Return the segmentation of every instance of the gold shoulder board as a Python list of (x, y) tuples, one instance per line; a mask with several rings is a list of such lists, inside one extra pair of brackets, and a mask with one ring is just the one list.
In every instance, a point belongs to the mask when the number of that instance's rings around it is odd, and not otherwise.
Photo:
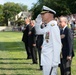
[(51, 24), (51, 26), (55, 26), (55, 24)]

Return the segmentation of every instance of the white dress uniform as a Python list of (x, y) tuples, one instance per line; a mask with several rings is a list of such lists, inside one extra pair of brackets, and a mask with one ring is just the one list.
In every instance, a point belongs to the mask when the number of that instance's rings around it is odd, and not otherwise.
[(40, 27), (41, 20), (40, 22), (41, 19), (39, 14), (36, 20), (36, 24), (35, 27), (37, 35), (38, 34), (43, 34), (44, 35), (44, 39), (42, 47), (41, 58), (41, 64), (43, 67), (43, 75), (49, 75), (51, 74), (49, 74), (52, 67), (53, 67), (53, 69), (51, 75), (55, 75), (56, 75), (57, 69), (58, 64), (60, 63), (60, 59), (61, 45), (60, 31), (58, 25), (57, 27), (57, 22), (54, 20), (53, 20), (46, 24), (48, 25), (42, 29)]

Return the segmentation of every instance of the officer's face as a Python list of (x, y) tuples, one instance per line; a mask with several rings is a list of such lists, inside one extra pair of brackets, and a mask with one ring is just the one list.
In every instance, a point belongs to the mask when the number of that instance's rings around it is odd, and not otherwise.
[(45, 23), (47, 23), (50, 15), (50, 13), (43, 13), (42, 15), (41, 13), (42, 21)]

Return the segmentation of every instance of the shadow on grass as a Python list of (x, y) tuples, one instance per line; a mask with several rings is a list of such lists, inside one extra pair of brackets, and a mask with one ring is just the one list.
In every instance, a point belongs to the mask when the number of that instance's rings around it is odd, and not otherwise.
[(1, 75), (32, 75), (30, 74), (0, 74)]
[[(0, 64), (32, 64), (30, 62), (26, 63), (28, 62), (2, 62), (0, 61)], [(8, 61), (6, 60), (12, 60), (14, 61), (17, 60), (15, 61), (20, 60), (25, 60), (26, 61), (28, 59), (24, 58), (0, 58), (0, 60), (4, 60)]]
[(0, 70), (36, 70), (36, 68), (0, 68)]
[(0, 64), (30, 64), (32, 63), (20, 62), (0, 62)]
[(26, 58), (0, 58), (0, 60), (26, 60)]
[[(9, 71), (10, 72), (10, 71), (28, 71), (29, 73), (30, 71), (40, 71), (37, 68), (34, 67), (30, 67), (31, 65), (33, 65), (31, 62), (28, 62), (28, 63), (24, 61), (24, 62), (21, 62), (19, 61), (18, 63), (17, 60), (26, 60), (25, 58), (0, 58), (0, 60), (1, 62), (0, 62), (0, 65), (8, 65), (8, 67), (0, 67), (0, 71), (6, 72), (5, 71)], [(30, 74), (22, 74), (22, 72), (21, 72), (21, 74), (19, 74), (17, 73), (17, 74), (3, 74), (4, 73), (0, 74), (0, 75), (31, 75), (31, 73)], [(8, 61), (8, 62), (2, 62), (2, 60), (4, 60), (7, 61), (7, 60), (13, 60), (12, 62), (11, 61)], [(18, 66), (19, 65), (19, 67), (16, 67), (16, 66), (14, 67), (11, 66), (11, 67), (9, 65), (13, 65), (13, 64)], [(25, 66), (25, 67), (20, 66), (21, 65)], [(26, 67), (26, 65), (28, 65), (28, 67)], [(10, 64), (8, 65), (8, 64)], [(16, 60), (16, 61), (15, 61)], [(13, 62), (14, 61), (14, 62)], [(32, 74), (33, 75), (33, 74)], [(34, 75), (35, 75), (35, 74)]]
[(0, 51), (25, 51), (24, 45), (23, 42), (0, 42)]
[[(36, 75), (34, 74), (0, 74), (1, 75)], [(38, 73), (37, 75), (39, 75)]]

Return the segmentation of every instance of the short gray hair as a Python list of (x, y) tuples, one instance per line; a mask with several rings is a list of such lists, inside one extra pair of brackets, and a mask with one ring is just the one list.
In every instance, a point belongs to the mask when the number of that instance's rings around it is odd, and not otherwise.
[(68, 20), (66, 16), (61, 16), (60, 19), (61, 19), (65, 22), (68, 23)]

